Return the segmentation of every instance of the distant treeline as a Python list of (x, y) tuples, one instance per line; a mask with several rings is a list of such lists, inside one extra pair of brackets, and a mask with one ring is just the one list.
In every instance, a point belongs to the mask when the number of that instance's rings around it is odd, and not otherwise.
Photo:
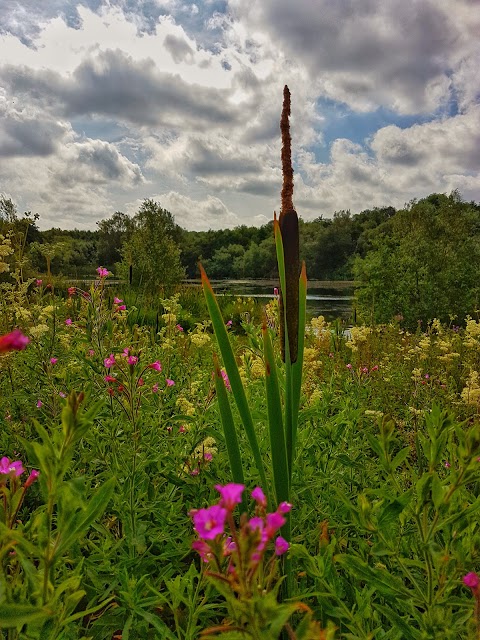
[[(385, 322), (398, 315), (409, 326), (437, 317), (447, 322), (456, 316), (459, 321), (480, 308), (480, 204), (473, 202), (464, 202), (457, 191), (449, 195), (433, 194), (397, 210), (392, 206), (368, 209), (356, 215), (344, 210), (334, 213), (332, 218), (319, 217), (312, 221), (300, 221), (301, 256), (306, 262), (309, 279), (332, 280), (357, 280), (356, 302), (359, 315), (370, 322)], [(173, 285), (185, 278), (198, 278), (198, 261), (203, 264), (210, 278), (276, 278), (276, 259), (273, 238), (273, 222), (259, 227), (240, 226), (232, 229), (196, 232), (185, 230), (175, 223), (174, 215), (152, 200), (145, 200), (134, 217), (116, 211), (110, 218), (98, 222), (96, 231), (52, 229), (40, 232), (35, 217), (27, 213), (20, 217), (11, 199), (0, 197), (0, 245), (6, 263), (21, 255), (24, 272), (73, 275), (91, 274), (95, 266), (102, 265), (132, 284), (150, 288)], [(0, 279), (11, 277), (2, 265), (0, 252)]]

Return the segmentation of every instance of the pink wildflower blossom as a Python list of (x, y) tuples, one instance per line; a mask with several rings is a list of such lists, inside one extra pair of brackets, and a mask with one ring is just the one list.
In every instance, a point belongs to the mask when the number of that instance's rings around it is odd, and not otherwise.
[(162, 370), (162, 365), (158, 360), (148, 365), (150, 369), (152, 369), (161, 372)]
[(58, 395), (62, 398), (66, 398), (67, 394), (61, 391), (60, 391)]
[(191, 476), (195, 476), (199, 475), (199, 469), (197, 468), (195, 468), (191, 470), (190, 474)]
[(30, 340), (27, 336), (23, 335), (20, 330), (15, 329), (7, 335), (0, 336), (0, 352), (6, 352), (15, 350), (19, 351), (25, 349)]
[(368, 371), (368, 367), (363, 367), (362, 369), (362, 373), (367, 374), (368, 374), (369, 370)]
[(125, 311), (126, 309), (126, 305), (122, 304), (123, 305), (118, 305), (116, 308), (117, 311)]
[(289, 544), (282, 536), (278, 536), (275, 540), (275, 554), (278, 556), (282, 555), (288, 551), (290, 545)]
[(182, 434), (186, 432), (187, 431), (185, 426), (183, 425), (182, 424), (179, 428), (179, 433), (183, 433)]
[(74, 296), (76, 292), (76, 287), (69, 287), (67, 290), (70, 297)]
[(231, 511), (234, 509), (235, 505), (240, 503), (242, 499), (242, 494), (245, 488), (245, 486), (241, 484), (233, 483), (229, 483), (224, 486), (218, 484), (214, 487), (219, 492), (221, 496), (220, 505)]
[(464, 584), (472, 589), (473, 590), (477, 590), (480, 585), (480, 579), (478, 575), (474, 572), (469, 572), (464, 576), (463, 581)]
[(105, 268), (101, 266), (99, 266), (96, 270), (100, 278), (105, 278), (109, 276), (110, 274), (110, 272)]
[(378, 365), (374, 365), (371, 369), (371, 372), (376, 371), (379, 369)]
[(138, 379), (137, 386), (140, 386), (138, 387), (144, 386), (144, 379), (141, 377)]
[(104, 359), (104, 365), (106, 368), (110, 368), (114, 365), (116, 361), (115, 360), (114, 354), (110, 354), (110, 356)]
[(231, 327), (233, 325), (233, 321), (231, 320), (229, 320), (226, 324), (227, 327)]
[(136, 356), (129, 356), (127, 360), (128, 364), (130, 365), (134, 365), (138, 363), (138, 357)]
[(349, 362), (346, 366), (347, 369), (351, 370), (353, 367), (354, 366), (350, 363)]
[(53, 366), (54, 365), (58, 362), (58, 358), (54, 357), (50, 358), (50, 362)]
[(29, 475), (24, 485), (25, 489), (29, 487), (36, 481), (40, 474), (41, 473), (37, 470), (32, 470)]
[(283, 515), (277, 512), (267, 514), (266, 519), (266, 528), (268, 536), (272, 537), (275, 532), (279, 529), (285, 524), (286, 520)]
[(264, 520), (260, 517), (252, 517), (248, 522), (248, 526), (252, 531), (256, 529), (263, 531), (264, 527)]
[(225, 370), (222, 369), (221, 372), (222, 377), (227, 391), (231, 391), (231, 387), (228, 376)]
[(266, 507), (267, 503), (267, 500), (265, 495), (263, 491), (260, 487), (256, 487), (251, 493), (251, 497), (262, 507)]
[(114, 297), (114, 304), (118, 305), (123, 303), (123, 300), (118, 298), (119, 297)]
[(130, 349), (127, 346), (123, 351), (121, 355), (123, 356), (121, 357), (128, 357)]
[(37, 287), (41, 287), (43, 281), (41, 280), (43, 279), (37, 279), (36, 281), (36, 285)]
[(276, 287), (274, 287), (273, 292), (274, 297), (278, 298), (277, 297), (279, 296), (279, 289)]
[(105, 375), (104, 378), (105, 382), (109, 383), (118, 381), (117, 380), (116, 377), (109, 375)]
[(219, 505), (214, 505), (206, 509), (201, 509), (194, 512), (193, 517), (194, 527), (199, 537), (205, 540), (213, 540), (218, 535), (224, 532), (227, 510)]
[(282, 514), (285, 514), (291, 511), (293, 505), (285, 501), (284, 501), (279, 504), (277, 511)]
[(15, 461), (10, 461), (8, 457), (2, 457), (0, 461), (0, 474), (6, 475), (10, 475), (12, 473), (17, 477), (24, 473), (23, 463), (19, 460)]
[(444, 463), (444, 467), (448, 469), (449, 468), (451, 467), (451, 463), (449, 461), (445, 461)]
[(95, 353), (94, 349), (89, 349), (88, 353), (90, 357), (92, 357), (96, 354)]
[(175, 382), (172, 380), (167, 378), (166, 380), (166, 384), (169, 388), (170, 387), (175, 385)]
[(213, 458), (213, 456), (211, 452), (205, 452), (204, 455), (204, 460), (207, 461), (211, 461)]
[(67, 318), (65, 321), (65, 325), (69, 326), (72, 325), (72, 320), (71, 318)]
[(36, 404), (37, 408), (41, 408), (43, 406), (43, 402), (39, 399)]
[(183, 327), (179, 324), (178, 325), (177, 323), (176, 328), (179, 332), (183, 332), (184, 331)]
[(192, 542), (192, 549), (198, 552), (204, 563), (208, 563), (212, 557), (212, 553), (210, 548), (208, 544), (203, 540), (196, 540)]
[(159, 387), (158, 383), (155, 383), (152, 387), (152, 391), (153, 393), (157, 393), (159, 389)]

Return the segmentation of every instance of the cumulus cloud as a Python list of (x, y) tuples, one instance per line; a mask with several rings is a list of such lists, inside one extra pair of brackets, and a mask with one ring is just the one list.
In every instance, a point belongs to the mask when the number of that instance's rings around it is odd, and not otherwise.
[(176, 223), (191, 230), (219, 229), (238, 226), (242, 220), (234, 213), (217, 197), (209, 195), (204, 199), (198, 200), (192, 198), (174, 191), (170, 192), (154, 196), (154, 199), (160, 203), (162, 207), (174, 213)]

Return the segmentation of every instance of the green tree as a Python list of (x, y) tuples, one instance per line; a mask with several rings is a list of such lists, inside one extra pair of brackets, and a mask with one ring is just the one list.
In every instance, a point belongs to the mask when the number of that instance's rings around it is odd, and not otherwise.
[(142, 284), (153, 289), (159, 286), (170, 286), (180, 281), (184, 276), (184, 270), (180, 261), (180, 250), (176, 240), (181, 235), (181, 229), (175, 223), (173, 215), (153, 200), (145, 200), (140, 209), (133, 219), (133, 228), (122, 247), (122, 261), (121, 266), (124, 276), (129, 278), (132, 283), (138, 285)]
[(454, 192), (449, 196), (434, 194), (409, 206), (382, 224), (369, 236), (370, 248), (364, 258), (357, 257), (355, 264), (355, 277), (358, 282), (356, 297), (357, 308), (362, 318), (368, 321), (387, 322), (397, 315), (402, 315), (406, 327), (414, 329), (419, 321), (425, 324), (436, 317), (446, 323), (454, 316), (460, 321), (478, 308), (480, 289), (478, 274), (480, 263), (480, 207), (462, 201), (458, 193)]
[(132, 218), (124, 213), (117, 211), (109, 218), (97, 222), (98, 232), (98, 243), (97, 247), (98, 253), (98, 263), (112, 268), (116, 263), (121, 261), (122, 257), (122, 246), (129, 238), (135, 226)]

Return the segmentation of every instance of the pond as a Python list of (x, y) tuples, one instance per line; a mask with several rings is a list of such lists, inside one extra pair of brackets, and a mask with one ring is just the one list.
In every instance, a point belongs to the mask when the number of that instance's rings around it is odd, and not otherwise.
[[(328, 322), (340, 318), (348, 323), (352, 320), (354, 285), (354, 281), (322, 281), (314, 280), (308, 282), (307, 299), (307, 317), (323, 315)], [(264, 298), (266, 302), (273, 297), (273, 289), (278, 286), (278, 281), (274, 280), (211, 280), (212, 287), (217, 295), (223, 295), (241, 297), (250, 297), (260, 300)], [(198, 284), (199, 280), (189, 280), (188, 283)]]

